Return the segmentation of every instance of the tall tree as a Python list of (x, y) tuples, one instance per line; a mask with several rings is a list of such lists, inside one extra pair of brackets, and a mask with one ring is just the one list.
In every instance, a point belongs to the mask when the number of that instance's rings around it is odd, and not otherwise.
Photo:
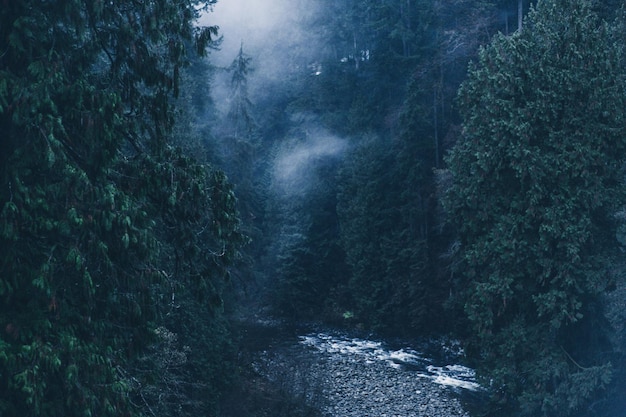
[[(344, 308), (354, 314), (354, 320), (379, 331), (405, 333), (432, 330), (441, 304), (430, 278), (434, 277), (429, 256), (429, 222), (430, 184), (429, 177), (422, 161), (420, 145), (412, 135), (394, 143), (378, 138), (367, 139), (346, 158), (339, 180), (337, 212), (339, 217), (341, 243), (346, 253), (346, 261), (350, 268), (349, 280), (346, 285), (352, 300)], [(423, 160), (427, 160), (431, 155), (424, 153)]]
[(194, 44), (202, 54), (216, 28), (194, 28), (194, 19), (212, 3), (190, 0), (138, 2), (130, 1), (79, 1), (52, 3), (26, 0), (5, 3), (0, 11), (0, 161), (0, 350), (0, 414), (32, 416), (132, 415), (140, 412), (129, 399), (134, 379), (130, 363), (155, 337), (152, 327), (173, 295), (170, 276), (190, 281), (199, 294), (219, 304), (219, 291), (213, 283), (233, 253), (230, 238), (237, 234), (232, 192), (221, 174), (208, 170), (169, 146), (173, 117), (170, 99), (178, 93), (179, 73), (187, 59), (188, 46)]
[(606, 348), (602, 330), (603, 316), (599, 298), (611, 283), (611, 257), (615, 248), (615, 212), (626, 202), (623, 186), (623, 172), (626, 100), (617, 44), (606, 24), (595, 16), (588, 1), (544, 0), (530, 13), (524, 31), (509, 37), (497, 36), (480, 54), (478, 62), (470, 66), (469, 77), (459, 92), (459, 103), (464, 121), (464, 134), (447, 161), (454, 180), (445, 200), (451, 220), (458, 226), (463, 269), (465, 310), (474, 328), (470, 347), (480, 362), (480, 371), (493, 389), (495, 404), (521, 415), (569, 416), (578, 413), (589, 415), (586, 406), (611, 378), (610, 358), (602, 354)]
[(238, 53), (228, 69), (231, 74), (231, 78), (230, 87), (231, 91), (230, 98), (230, 104), (227, 116), (227, 120), (231, 126), (232, 132), (232, 136), (236, 139), (250, 134), (254, 125), (254, 123), (251, 112), (251, 104), (248, 93), (248, 78), (252, 70), (251, 65), (252, 58), (245, 54), (242, 43)]

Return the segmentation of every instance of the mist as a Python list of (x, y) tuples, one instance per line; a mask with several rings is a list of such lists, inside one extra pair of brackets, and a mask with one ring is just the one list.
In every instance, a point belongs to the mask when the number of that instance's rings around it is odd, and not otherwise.
[(211, 61), (218, 69), (212, 92), (213, 98), (222, 112), (227, 108), (230, 82), (230, 74), (226, 71), (242, 47), (244, 54), (252, 58), (252, 72), (248, 80), (249, 95), (252, 102), (256, 101), (292, 74), (301, 71), (313, 62), (318, 54), (316, 34), (306, 30), (307, 23), (316, 16), (318, 9), (317, 3), (310, 0), (223, 0), (214, 5), (213, 11), (202, 18), (200, 24), (217, 25), (222, 41), (219, 50), (212, 52)]
[[(311, 30), (316, 19), (321, 15), (320, 2), (309, 0), (224, 0), (215, 4), (212, 12), (203, 17), (201, 24), (218, 26), (221, 43), (219, 49), (211, 52), (211, 63), (216, 68), (211, 88), (211, 96), (218, 112), (224, 121), (232, 102), (231, 73), (228, 69), (239, 54), (240, 47), (246, 57), (250, 58), (250, 71), (247, 76), (247, 92), (252, 114), (261, 107), (272, 106), (290, 93), (289, 86), (295, 78), (315, 77), (313, 69), (322, 55), (324, 40), (320, 31)], [(346, 140), (335, 135), (319, 123), (316, 118), (300, 114), (294, 115), (286, 122), (287, 126), (282, 133), (277, 131), (265, 131), (261, 140), (273, 149), (269, 153), (267, 148), (261, 152), (267, 159), (267, 176), (274, 193), (285, 196), (304, 196), (315, 181), (317, 166), (341, 155), (346, 148)], [(218, 147), (223, 149), (222, 154), (227, 155), (226, 149), (232, 145), (228, 136), (229, 126), (226, 120), (221, 128), (217, 127), (214, 131)], [(232, 161), (224, 161), (227, 170)], [(260, 125), (267, 120), (257, 120)], [(236, 138), (245, 141), (250, 138)]]
[(275, 191), (286, 197), (304, 195), (317, 180), (316, 167), (324, 161), (341, 157), (348, 146), (347, 140), (332, 134), (324, 128), (312, 127), (308, 131), (307, 139), (301, 140), (294, 139), (286, 141), (278, 151), (273, 164), (272, 178)]
[(220, 33), (224, 38), (219, 52), (214, 55), (214, 59), (217, 64), (228, 65), (236, 53), (242, 41), (250, 50), (267, 49), (270, 43), (285, 42), (297, 27), (297, 20), (301, 13), (299, 5), (303, 1), (277, 0), (228, 0), (218, 2), (214, 7), (213, 12), (203, 17), (202, 23), (217, 25)]

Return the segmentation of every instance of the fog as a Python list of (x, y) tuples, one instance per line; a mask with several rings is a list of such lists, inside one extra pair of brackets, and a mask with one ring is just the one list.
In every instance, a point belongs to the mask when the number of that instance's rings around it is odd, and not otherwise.
[(287, 140), (278, 152), (273, 165), (272, 177), (275, 190), (286, 196), (304, 195), (317, 178), (316, 167), (321, 161), (326, 161), (334, 157), (340, 157), (347, 148), (347, 141), (321, 128), (312, 127), (305, 140)]
[[(201, 24), (218, 26), (222, 40), (219, 50), (212, 51), (210, 61), (216, 68), (211, 89), (212, 99), (222, 117), (227, 114), (231, 100), (231, 74), (228, 70), (242, 48), (245, 55), (251, 59), (247, 83), (247, 91), (253, 114), (255, 105), (277, 102), (281, 95), (288, 93), (289, 80), (299, 77), (314, 77), (312, 68), (319, 57), (323, 40), (320, 32), (311, 29), (318, 14), (320, 2), (311, 0), (223, 0), (215, 4), (212, 12), (203, 17)], [(341, 155), (346, 146), (346, 141), (313, 122), (314, 118), (304, 116), (291, 118), (289, 132), (282, 137), (261, 138), (261, 142), (271, 140), (273, 148), (268, 175), (276, 193), (290, 196), (303, 195), (310, 187), (310, 183), (315, 180), (316, 164)], [(228, 146), (229, 140), (223, 138), (217, 131), (219, 146)]]
[(214, 54), (214, 61), (219, 65), (227, 66), (234, 57), (242, 41), (250, 50), (266, 49), (268, 42), (278, 40), (281, 34), (285, 34), (285, 29), (293, 27), (293, 18), (297, 11), (297, 2), (286, 0), (224, 0), (217, 3), (210, 14), (204, 17), (202, 23), (219, 26), (219, 31), (223, 38), (223, 42), (219, 53)]
[[(242, 47), (245, 54), (252, 58), (252, 74), (248, 81), (251, 100), (262, 94), (267, 94), (269, 84), (278, 83), (291, 73), (307, 66), (316, 54), (316, 34), (306, 29), (307, 24), (317, 13), (317, 2), (310, 0), (222, 0), (215, 5), (212, 12), (202, 18), (200, 24), (218, 25), (222, 42), (219, 50), (212, 52), (211, 62), (219, 68), (225, 69), (229, 67)], [(224, 72), (217, 74), (212, 96), (217, 104), (227, 102), (230, 76)]]

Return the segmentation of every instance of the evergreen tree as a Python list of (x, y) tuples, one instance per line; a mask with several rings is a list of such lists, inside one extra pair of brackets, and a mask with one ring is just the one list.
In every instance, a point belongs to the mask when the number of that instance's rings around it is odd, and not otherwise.
[[(291, 133), (302, 137), (281, 148), (285, 158), (283, 169), (302, 165), (302, 170), (287, 178), (274, 178), (275, 194), (272, 207), (267, 210), (275, 217), (280, 227), (272, 232), (274, 243), (269, 252), (276, 255), (278, 261), (271, 276), (276, 276), (276, 293), (275, 303), (282, 312), (293, 318), (320, 319), (334, 320), (342, 314), (338, 293), (348, 277), (344, 260), (344, 252), (339, 243), (339, 222), (337, 214), (337, 175), (339, 150), (343, 145), (336, 143), (330, 144), (318, 138), (328, 133), (320, 131), (309, 121)], [(296, 155), (306, 155), (306, 160), (288, 159)]]
[(565, 416), (590, 413), (586, 406), (611, 380), (611, 361), (607, 355), (600, 296), (611, 284), (611, 258), (615, 250), (615, 212), (624, 205), (623, 172), (625, 95), (617, 44), (606, 24), (595, 16), (588, 1), (544, 0), (530, 13), (522, 32), (509, 37), (499, 35), (480, 52), (478, 62), (470, 66), (469, 77), (459, 92), (459, 103), (464, 121), (464, 134), (447, 161), (454, 180), (445, 201), (451, 219), (457, 226), (460, 239), (465, 310), (473, 327), (470, 348), (479, 362), (480, 372), (494, 393), (495, 416), (509, 409), (520, 415)]
[(161, 319), (174, 292), (172, 288), (183, 284), (205, 298), (207, 311), (219, 304), (219, 281), (235, 252), (240, 237), (232, 192), (222, 174), (202, 166), (169, 146), (174, 119), (171, 104), (179, 89), (179, 76), (192, 43), (202, 54), (217, 29), (193, 27), (194, 19), (212, 4), (186, 0), (141, 3), (130, 1), (43, 2), (25, 1), (5, 3), (0, 10), (0, 151), (0, 322), (0, 415), (47, 416), (134, 415), (141, 412), (130, 399), (137, 380), (133, 361), (151, 342), (158, 339), (152, 325)]
[(371, 328), (392, 333), (414, 333), (432, 330), (441, 310), (441, 301), (430, 279), (434, 276), (430, 257), (429, 244), (430, 180), (422, 168), (418, 147), (415, 143), (405, 142), (388, 143), (384, 140), (372, 138), (347, 157), (341, 174), (338, 195), (338, 212), (340, 223), (341, 244), (346, 253), (346, 260), (350, 268), (350, 277), (347, 284), (351, 300), (344, 308), (352, 312), (355, 320)]
[(248, 75), (252, 71), (251, 64), (252, 59), (243, 52), (243, 42), (237, 55), (228, 70), (232, 73), (230, 87), (231, 91), (230, 104), (227, 116), (227, 121), (229, 122), (233, 137), (237, 139), (241, 136), (245, 136), (250, 134), (254, 125), (250, 107), (251, 103), (248, 94)]
[(381, 330), (391, 321), (390, 300), (395, 278), (387, 274), (388, 250), (391, 240), (390, 232), (394, 229), (393, 225), (398, 220), (396, 216), (392, 216), (392, 211), (385, 201), (391, 196), (388, 192), (389, 178), (386, 174), (387, 168), (392, 165), (392, 155), (384, 150), (379, 138), (371, 138), (365, 143), (361, 144), (359, 148), (351, 153), (341, 171), (338, 201), (338, 211), (341, 228), (341, 243), (346, 253), (346, 260), (351, 269), (348, 287), (352, 302), (347, 308), (355, 315), (355, 319), (369, 327)]

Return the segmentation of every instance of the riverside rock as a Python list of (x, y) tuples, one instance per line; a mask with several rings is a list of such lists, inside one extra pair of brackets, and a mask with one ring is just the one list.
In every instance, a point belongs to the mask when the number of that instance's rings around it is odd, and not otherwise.
[(341, 351), (326, 350), (313, 347), (309, 344), (297, 343), (292, 345), (279, 347), (263, 352), (257, 359), (257, 369), (275, 383), (317, 410), (325, 417), (451, 417), (455, 416), (469, 417), (469, 413), (463, 407), (458, 397), (453, 389), (436, 383), (435, 379), (416, 371), (409, 371), (383, 360), (373, 360), (371, 355), (363, 355), (356, 351), (345, 350)]

